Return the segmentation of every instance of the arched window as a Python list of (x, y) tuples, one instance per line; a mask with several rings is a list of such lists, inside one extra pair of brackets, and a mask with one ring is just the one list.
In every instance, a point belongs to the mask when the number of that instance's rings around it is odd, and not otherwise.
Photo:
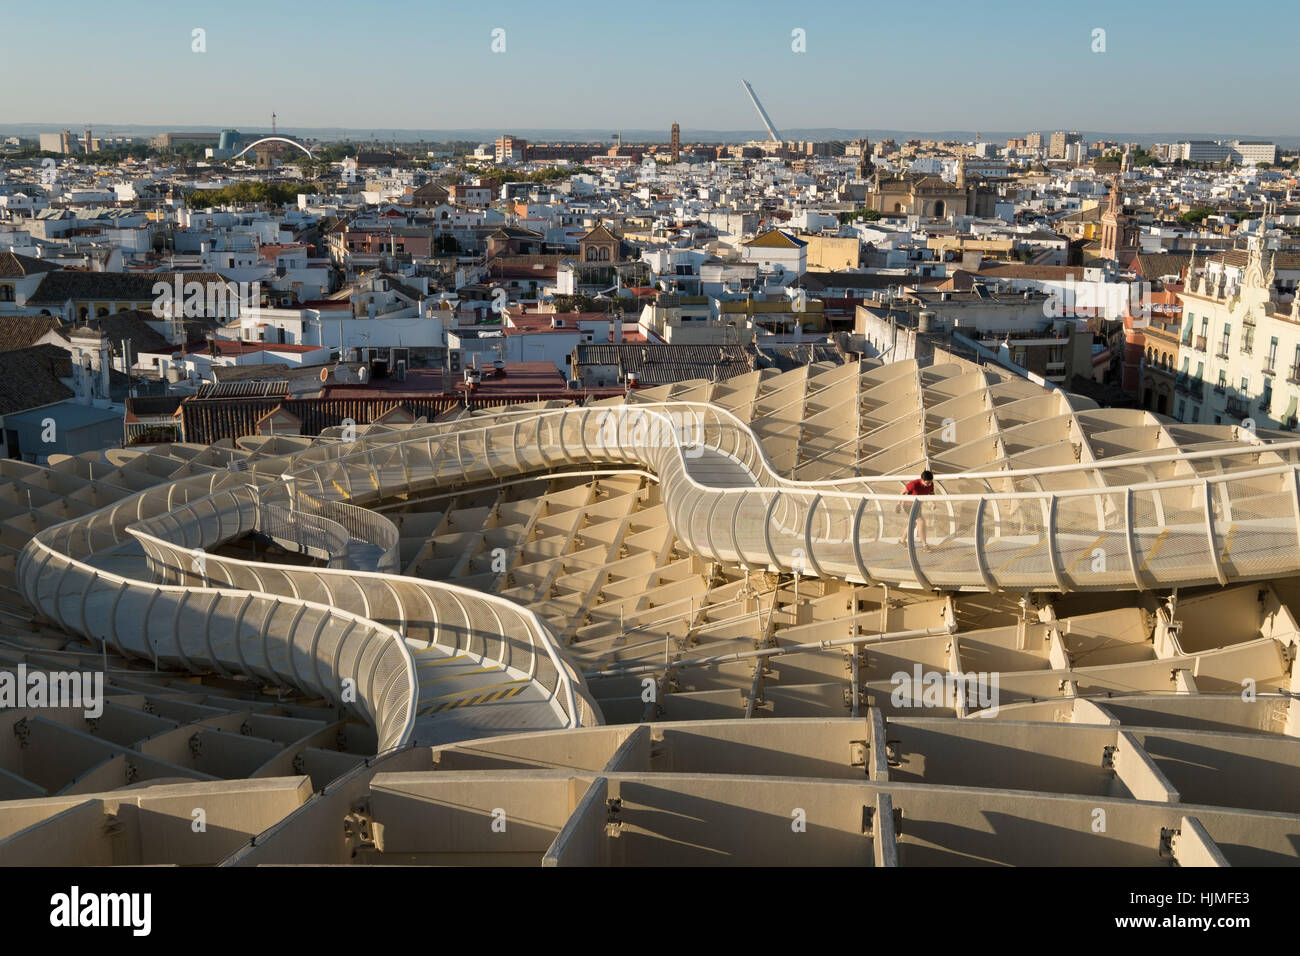
[(597, 256), (598, 250), (593, 247), (589, 247), (586, 251), (586, 261), (597, 261), (598, 255)]
[(941, 200), (937, 200), (934, 204), (933, 216), (937, 218), (943, 217), (945, 214), (945, 203)]
[(96, 313), (97, 317), (105, 317), (109, 315), (108, 309), (100, 306)]
[(894, 205), (894, 212), (899, 213), (903, 212), (903, 205), (897, 201)]

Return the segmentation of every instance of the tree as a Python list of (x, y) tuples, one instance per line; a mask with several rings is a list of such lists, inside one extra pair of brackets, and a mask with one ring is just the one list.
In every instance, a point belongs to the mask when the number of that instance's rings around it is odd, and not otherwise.
[(186, 205), (190, 208), (205, 208), (229, 204), (260, 204), (283, 205), (296, 203), (298, 194), (302, 193), (311, 194), (318, 192), (317, 186), (310, 183), (289, 183), (241, 182), (220, 189), (195, 191), (186, 197)]
[(1186, 225), (1198, 224), (1203, 220), (1215, 214), (1215, 210), (1210, 207), (1195, 207), (1178, 216), (1178, 221)]
[(839, 221), (842, 225), (855, 221), (867, 221), (872, 222), (877, 221), (882, 218), (882, 213), (876, 210), (864, 207), (860, 207), (850, 212), (839, 213), (837, 217)]

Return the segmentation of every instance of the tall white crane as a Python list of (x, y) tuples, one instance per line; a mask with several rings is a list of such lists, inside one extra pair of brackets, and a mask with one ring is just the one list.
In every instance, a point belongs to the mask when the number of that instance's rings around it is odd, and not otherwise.
[(772, 123), (766, 111), (758, 99), (752, 87), (748, 81), (742, 79), (742, 83), (744, 87), (760, 116), (767, 130), (770, 140), (777, 143), (782, 142), (781, 138)]

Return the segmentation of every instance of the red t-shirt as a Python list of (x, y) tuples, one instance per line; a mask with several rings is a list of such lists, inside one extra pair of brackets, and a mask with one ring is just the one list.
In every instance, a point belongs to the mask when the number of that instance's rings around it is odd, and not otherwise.
[(934, 488), (932, 483), (927, 486), (922, 480), (918, 478), (906, 483), (905, 488), (906, 494), (911, 495), (934, 495)]

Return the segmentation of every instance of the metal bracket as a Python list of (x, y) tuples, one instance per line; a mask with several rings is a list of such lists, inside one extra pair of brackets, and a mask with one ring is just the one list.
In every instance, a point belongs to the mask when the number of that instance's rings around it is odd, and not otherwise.
[(865, 740), (849, 740), (851, 753), (850, 766), (866, 768), (870, 750), (870, 746), (869, 741)]
[(352, 809), (343, 819), (343, 828), (345, 839), (349, 841), (355, 841), (360, 846), (374, 847), (374, 835), (373, 820), (370, 813), (369, 801), (367, 800)]
[(1158, 850), (1158, 856), (1162, 859), (1167, 859), (1172, 861), (1174, 859), (1173, 844), (1174, 839), (1181, 834), (1181, 829), (1175, 828), (1162, 828), (1160, 832), (1160, 840)]
[(623, 807), (621, 798), (609, 798), (606, 800), (607, 814), (605, 830), (607, 836), (616, 837), (620, 835), (623, 825), (621, 814)]
[(899, 767), (903, 763), (900, 741), (896, 740), (886, 740), (886, 753), (887, 765), (890, 767)]

